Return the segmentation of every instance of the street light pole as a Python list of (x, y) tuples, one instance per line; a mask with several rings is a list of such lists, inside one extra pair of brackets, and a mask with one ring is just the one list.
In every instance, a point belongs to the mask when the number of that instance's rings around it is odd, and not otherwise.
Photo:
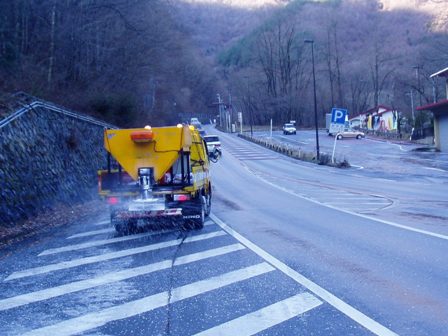
[(246, 111), (249, 110), (250, 128), (251, 137), (253, 137), (253, 114), (251, 106), (251, 93), (249, 83), (249, 77), (247, 76), (243, 77), (246, 79), (247, 87), (247, 104)]
[(314, 50), (314, 40), (306, 40), (303, 42), (311, 44), (312, 62), (313, 83), (314, 99), (314, 109), (315, 125), (316, 141), (316, 145), (317, 161), (321, 160), (320, 159), (319, 147), (318, 126), (317, 102), (316, 86), (315, 71)]

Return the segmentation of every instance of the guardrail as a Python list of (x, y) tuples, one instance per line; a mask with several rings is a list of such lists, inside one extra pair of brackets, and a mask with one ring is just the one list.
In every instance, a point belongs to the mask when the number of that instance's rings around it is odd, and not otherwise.
[(27, 104), (21, 104), (23, 107), (0, 121), (0, 129), (7, 125), (14, 120), (20, 117), (26, 113), (39, 107), (42, 107), (52, 111), (66, 115), (76, 119), (108, 128), (116, 129), (117, 127), (111, 124), (101, 121), (89, 116), (73, 112), (59, 107), (50, 103), (37, 100), (31, 103)]

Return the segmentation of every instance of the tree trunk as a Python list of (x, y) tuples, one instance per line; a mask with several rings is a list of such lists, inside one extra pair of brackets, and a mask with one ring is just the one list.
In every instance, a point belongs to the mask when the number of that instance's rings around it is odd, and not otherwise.
[(56, 1), (54, 1), (52, 5), (50, 22), (51, 26), (50, 35), (49, 61), (48, 71), (47, 76), (47, 83), (48, 89), (51, 89), (53, 80), (54, 63), (55, 55), (55, 42), (56, 10)]

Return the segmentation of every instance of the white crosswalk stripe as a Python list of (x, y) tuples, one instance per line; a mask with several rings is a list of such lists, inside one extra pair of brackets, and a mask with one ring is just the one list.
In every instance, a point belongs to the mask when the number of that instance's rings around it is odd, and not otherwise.
[(105, 228), (107, 229), (102, 229), (91, 231), (81, 233), (77, 234), (67, 237), (67, 239), (81, 238), (95, 235), (109, 233), (114, 233), (116, 232), (114, 228)]
[(277, 157), (279, 156), (275, 155), (263, 152), (251, 150), (249, 151), (243, 150), (245, 151), (241, 151), (233, 149), (228, 152), (238, 159), (243, 160), (271, 160), (279, 158)]
[(82, 265), (85, 265), (118, 258), (137, 254), (156, 250), (177, 245), (183, 241), (185, 243), (194, 242), (202, 240), (209, 239), (225, 235), (226, 233), (222, 231), (215, 232), (189, 237), (184, 240), (182, 238), (174, 240), (133, 248), (115, 252), (112, 252), (96, 256), (92, 256), (83, 258), (66, 261), (54, 264), (47, 265), (16, 272), (13, 273), (3, 281), (7, 281), (20, 278), (37, 275), (59, 270), (71, 268)]
[(84, 243), (65, 246), (46, 250), (39, 254), (38, 256), (42, 256), (64, 252), (72, 251), (94, 247), (99, 246), (116, 243), (139, 239), (142, 238), (165, 233), (173, 232), (173, 230), (167, 230), (165, 231), (159, 231), (139, 234), (135, 234), (127, 236), (113, 238), (93, 241)]
[[(102, 234), (112, 234), (117, 233), (115, 229), (111, 227), (108, 227), (108, 228), (90, 231), (80, 233), (67, 237), (67, 239), (83, 238), (86, 237)], [(209, 226), (215, 224), (211, 221), (206, 221), (203, 226)], [(106, 224), (110, 224), (109, 220), (108, 222), (101, 222), (101, 225)], [(164, 231), (168, 233), (168, 230)], [(176, 230), (171, 230), (174, 231)]]
[(267, 150), (262, 150), (256, 147), (251, 146), (249, 147), (245, 147), (240, 145), (232, 139), (232, 140), (227, 139), (222, 141), (224, 150), (232, 155), (236, 158), (240, 160), (271, 160), (278, 159), (279, 155), (274, 152), (271, 152)]
[(98, 226), (106, 224), (110, 224), (110, 220), (105, 220), (98, 222), (93, 224), (93, 225)]
[(119, 320), (145, 313), (158, 308), (166, 306), (168, 302), (173, 303), (183, 300), (248, 279), (276, 270), (270, 265), (264, 262), (259, 264), (251, 266), (210, 278), (172, 289), (170, 298), (170, 293), (166, 291), (136, 300), (71, 319), (45, 327), (27, 332), (23, 334), (29, 336), (36, 335), (72, 335), (84, 332), (104, 325), (110, 322)]
[(246, 336), (253, 335), (306, 312), (322, 304), (322, 302), (314, 296), (308, 293), (302, 293), (273, 304), (256, 311), (237, 318), (199, 333), (194, 336), (224, 336), (231, 335)]
[[(213, 240), (225, 236), (232, 237), (223, 230), (191, 235), (184, 239), (180, 238), (167, 241), (160, 241), (137, 247), (119, 249), (113, 252), (104, 253), (102, 249), (94, 249), (109, 244), (128, 242), (127, 246), (132, 245), (133, 241), (162, 233), (162, 231), (107, 238), (99, 236), (95, 239), (95, 235), (109, 234), (113, 232), (112, 227), (79, 233), (66, 238), (75, 239), (86, 238), (90, 241), (44, 250), (39, 256), (44, 256), (58, 258), (60, 253), (78, 251), (76, 258), (22, 270), (10, 274), (3, 282), (59, 271), (68, 270), (75, 267), (97, 263), (101, 265), (115, 259), (170, 247), (181, 246), (186, 243), (203, 242), (207, 244), (189, 245), (186, 250), (194, 249), (187, 254), (168, 259), (163, 259), (139, 266), (119, 269), (105, 273), (101, 272), (92, 277), (88, 276), (83, 280), (61, 283), (57, 280), (54, 285), (28, 292), (16, 293), (12, 296), (0, 299), (0, 310), (13, 314), (17, 311), (13, 309), (33, 304), (33, 310), (41, 305), (52, 305), (52, 300), (59, 299), (63, 307), (68, 302), (62, 298), (70, 294), (80, 293), (72, 298), (76, 301), (83, 291), (95, 289), (101, 291), (100, 285), (107, 289), (111, 284), (137, 281), (137, 277), (146, 276), (152, 280), (165, 273), (156, 272), (185, 272), (189, 266), (202, 261), (211, 265), (226, 265), (239, 251), (238, 257), (253, 254), (245, 245), (232, 238), (233, 243), (217, 247), (211, 247), (197, 251), (202, 246), (213, 246)], [(142, 291), (142, 298), (120, 303), (98, 310), (90, 310), (68, 319), (44, 319), (30, 328), (21, 329), (19, 334), (30, 335), (73, 335), (83, 333), (115, 321), (119, 321), (198, 296), (207, 296), (209, 292), (234, 284), (245, 282), (241, 286), (253, 286), (256, 282), (250, 284), (250, 279), (276, 271), (276, 275), (281, 273), (276, 267), (258, 257), (248, 265), (246, 261), (234, 271), (216, 269), (213, 274), (222, 273), (201, 280), (197, 279), (187, 284), (183, 284), (168, 291), (164, 285), (162, 291), (148, 296)], [(251, 335), (267, 329), (294, 318), (324, 303), (311, 293), (302, 291), (284, 299), (277, 299), (275, 293), (270, 293), (271, 301), (259, 300), (262, 308), (257, 310), (249, 309), (249, 312), (226, 322), (221, 321), (207, 330), (203, 330), (199, 335)], [(85, 248), (92, 248), (89, 253), (100, 251), (98, 255), (79, 257)], [(205, 225), (222, 227), (212, 220), (208, 220)], [(258, 281), (270, 281), (268, 277)], [(189, 306), (197, 301), (188, 301)], [(50, 325), (45, 325), (45, 321), (49, 321)]]
[(85, 280), (78, 281), (46, 289), (16, 296), (6, 299), (0, 300), (0, 311), (18, 307), (27, 304), (40, 301), (99, 286), (128, 279), (138, 276), (149, 274), (153, 272), (164, 270), (174, 266), (178, 266), (226, 254), (244, 249), (245, 247), (239, 243), (218, 248), (179, 257), (175, 261), (173, 266), (172, 260), (167, 260), (143, 266), (110, 273), (97, 277)]

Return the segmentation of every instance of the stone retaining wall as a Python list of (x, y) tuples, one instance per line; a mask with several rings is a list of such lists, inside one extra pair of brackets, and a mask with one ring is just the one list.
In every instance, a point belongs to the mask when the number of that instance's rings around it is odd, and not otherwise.
[(60, 113), (44, 107), (35, 107), (6, 125), (0, 128), (0, 226), (9, 227), (44, 210), (50, 209), (57, 204), (71, 204), (95, 198), (97, 181), (96, 172), (99, 167), (105, 166), (106, 158), (103, 146), (103, 126), (95, 124)]

